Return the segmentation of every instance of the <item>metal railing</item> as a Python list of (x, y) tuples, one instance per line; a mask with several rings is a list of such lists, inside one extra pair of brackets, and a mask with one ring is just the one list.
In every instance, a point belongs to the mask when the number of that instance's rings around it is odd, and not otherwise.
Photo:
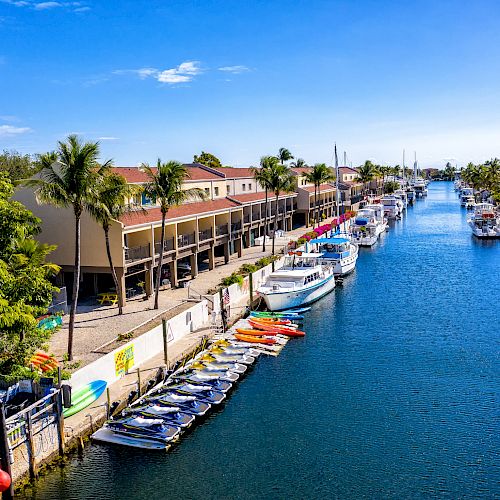
[(216, 236), (223, 236), (228, 234), (229, 233), (229, 229), (228, 224), (222, 224), (224, 225), (220, 225), (216, 226)]
[(126, 262), (130, 262), (143, 259), (150, 257), (150, 249), (149, 245), (142, 245), (144, 246), (130, 247), (131, 248), (126, 247), (124, 250), (125, 260)]
[(195, 238), (195, 233), (193, 232), (194, 233), (183, 235), (179, 235), (178, 238), (178, 247), (181, 248), (192, 245), (194, 245), (196, 241)]
[(210, 228), (203, 230), (199, 231), (199, 241), (203, 241), (208, 240), (213, 238), (213, 232), (212, 228)]
[[(167, 252), (175, 250), (174, 249), (174, 237), (170, 237), (165, 239), (164, 244), (164, 248), (163, 253)], [(161, 242), (158, 242), (154, 244), (155, 250), (155, 254), (159, 255), (160, 254), (161, 246)]]

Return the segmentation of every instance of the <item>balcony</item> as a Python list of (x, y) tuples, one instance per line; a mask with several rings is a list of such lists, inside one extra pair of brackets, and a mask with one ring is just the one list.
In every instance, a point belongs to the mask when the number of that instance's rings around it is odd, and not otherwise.
[(224, 236), (229, 234), (229, 225), (227, 224), (222, 224), (224, 225), (220, 225), (216, 226), (216, 235), (217, 237)]
[[(166, 238), (164, 242), (164, 248), (163, 253), (174, 251), (174, 239), (175, 238), (171, 237), (170, 238)], [(160, 254), (161, 246), (161, 242), (156, 242), (154, 248), (155, 246), (155, 254), (158, 255)]]
[(200, 243), (202, 241), (208, 240), (213, 238), (213, 233), (212, 228), (210, 228), (203, 230), (199, 231), (199, 239)]
[(179, 235), (178, 238), (178, 248), (183, 248), (189, 246), (194, 245), (196, 241), (195, 238), (195, 234), (194, 232), (189, 234), (183, 235)]
[(126, 263), (140, 260), (145, 259), (150, 257), (150, 248), (148, 244), (143, 246), (131, 247), (130, 248), (126, 247), (124, 250), (125, 261), (128, 262)]
[(252, 222), (256, 222), (261, 220), (261, 216), (259, 212), (255, 212), (257, 213), (252, 213)]
[(363, 199), (363, 195), (359, 194), (350, 197), (350, 201), (351, 205), (359, 202)]
[(234, 236), (236, 234), (241, 233), (242, 227), (241, 221), (231, 224), (231, 235), (233, 235)]
[(251, 216), (250, 214), (246, 214), (245, 216), (244, 214), (244, 223), (247, 224), (251, 222)]

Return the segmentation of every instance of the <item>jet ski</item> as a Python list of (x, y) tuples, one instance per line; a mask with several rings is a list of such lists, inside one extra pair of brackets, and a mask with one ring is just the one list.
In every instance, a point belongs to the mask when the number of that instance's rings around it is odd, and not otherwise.
[[(170, 389), (163, 394), (170, 395), (174, 394), (179, 395), (193, 395), (201, 401), (210, 403), (211, 404), (219, 404), (226, 398), (226, 394), (224, 393), (213, 390), (213, 388), (208, 386), (201, 386), (200, 385), (201, 389), (195, 386), (191, 386), (191, 384), (185, 384), (192, 387), (185, 387), (182, 390), (174, 387)], [(163, 395), (159, 396), (163, 398)]]
[(170, 442), (178, 437), (181, 430), (179, 427), (166, 423), (163, 419), (151, 418), (147, 418), (140, 416), (126, 416), (124, 417), (110, 420), (106, 422), (105, 426), (109, 429), (116, 433), (128, 435), (132, 437), (139, 438), (143, 437), (147, 439), (164, 443)]
[(213, 350), (207, 351), (198, 356), (198, 360), (225, 363), (241, 363), (245, 365), (250, 365), (255, 362), (255, 358), (251, 356), (241, 356), (237, 354), (225, 354), (223, 350), (215, 349)]
[(152, 404), (147, 404), (142, 406), (128, 408), (121, 413), (124, 415), (130, 415), (141, 416), (147, 418), (159, 418), (170, 424), (183, 428), (189, 427), (193, 422), (195, 418), (193, 415), (184, 413), (180, 407), (173, 406), (169, 407)]
[(169, 392), (171, 393), (162, 394), (155, 396), (148, 397), (146, 401), (168, 408), (180, 408), (183, 413), (185, 413), (196, 416), (204, 416), (211, 407), (211, 404), (197, 399), (197, 397), (190, 394), (181, 394), (174, 392)]
[(245, 365), (233, 362), (220, 362), (213, 359), (197, 359), (187, 366), (192, 369), (199, 370), (204, 370), (210, 372), (218, 372), (222, 370), (227, 370), (235, 373), (242, 374), (247, 370), (247, 366)]
[(239, 375), (231, 371), (225, 370), (216, 371), (198, 370), (194, 370), (189, 367), (186, 367), (181, 371), (177, 374), (173, 374), (171, 378), (180, 379), (184, 379), (188, 378), (194, 381), (203, 383), (219, 379), (225, 381), (234, 382), (239, 379)]

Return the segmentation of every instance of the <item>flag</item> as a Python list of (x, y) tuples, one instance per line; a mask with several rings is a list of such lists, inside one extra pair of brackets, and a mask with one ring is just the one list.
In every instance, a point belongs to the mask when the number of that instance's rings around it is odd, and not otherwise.
[(223, 301), (224, 305), (228, 305), (230, 302), (230, 297), (229, 292), (227, 287), (224, 291), (223, 297)]

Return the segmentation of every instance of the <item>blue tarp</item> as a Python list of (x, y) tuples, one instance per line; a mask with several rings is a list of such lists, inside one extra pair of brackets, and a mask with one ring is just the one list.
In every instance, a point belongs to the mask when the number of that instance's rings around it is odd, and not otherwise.
[(341, 237), (332, 237), (328, 238), (320, 238), (314, 239), (309, 241), (309, 243), (314, 244), (328, 244), (337, 245), (350, 242), (349, 241), (349, 239)]

